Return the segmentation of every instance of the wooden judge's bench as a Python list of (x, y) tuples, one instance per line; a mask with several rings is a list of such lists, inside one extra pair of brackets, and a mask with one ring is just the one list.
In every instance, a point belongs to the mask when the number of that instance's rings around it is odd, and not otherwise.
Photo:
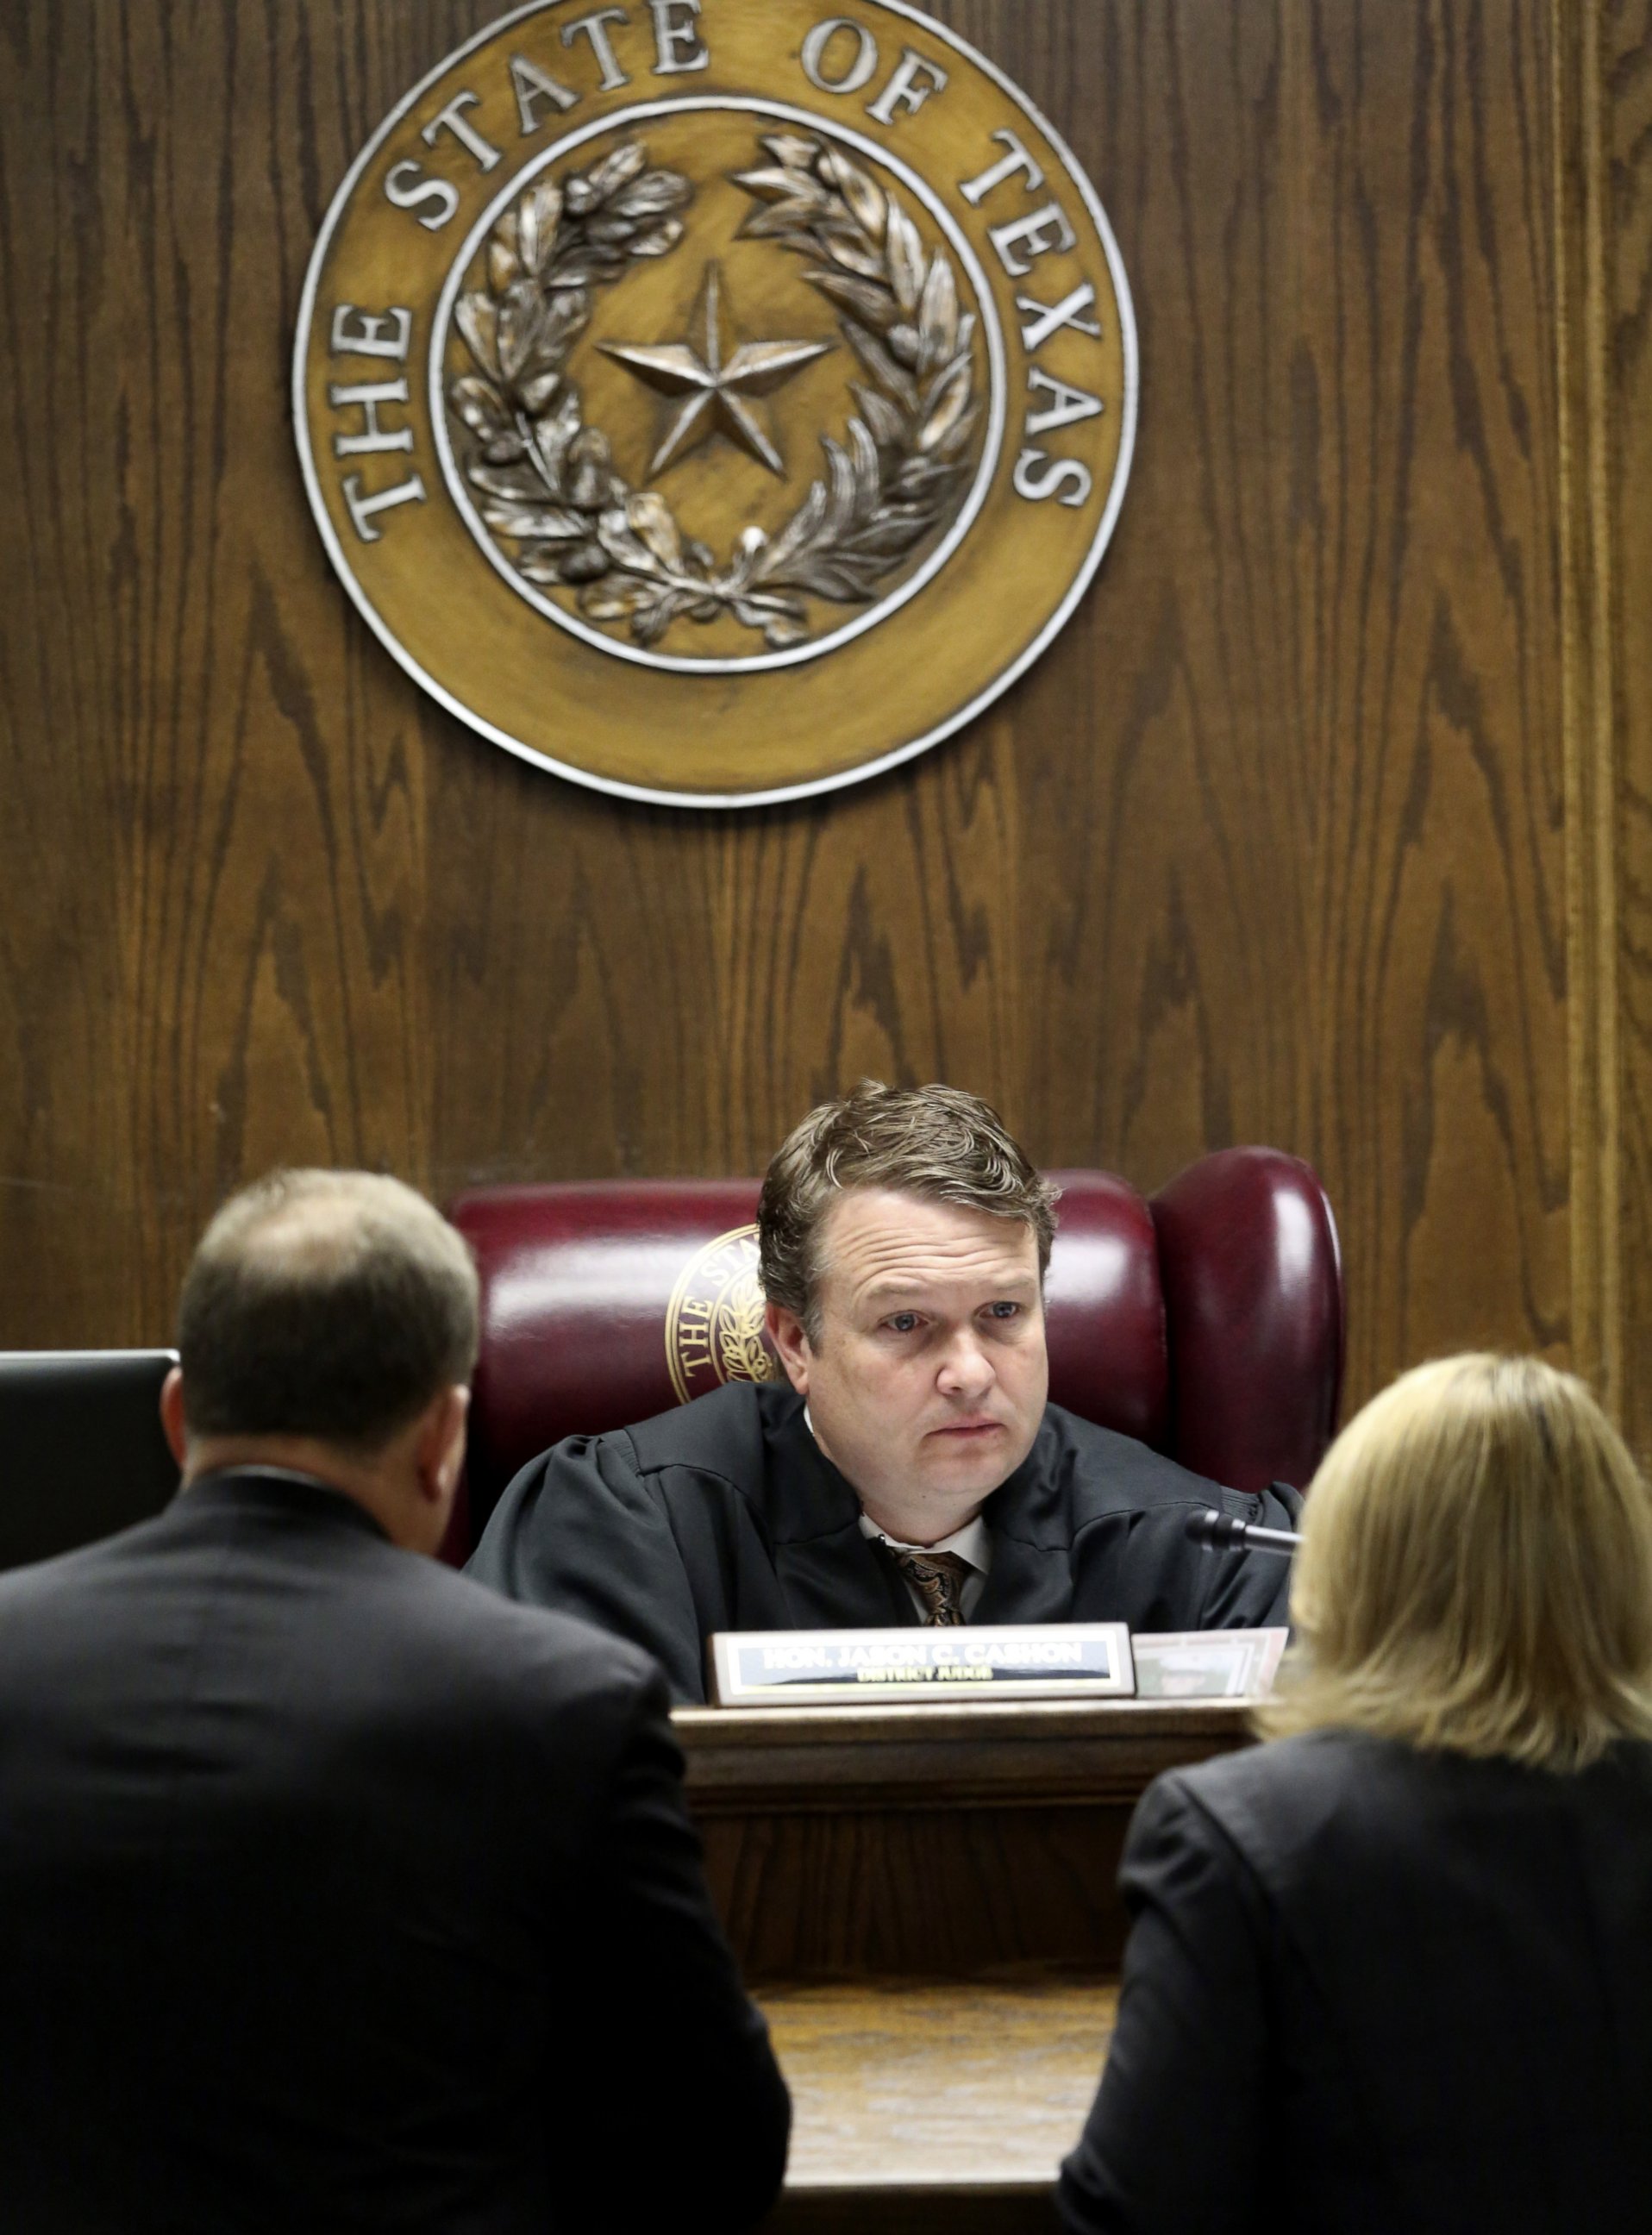
[(1093, 2095), (1111, 2029), (1125, 1920), (1115, 1884), (1118, 1857), (1134, 1804), (1155, 1775), (1247, 1743), (1245, 1709), (1236, 1703), (1051, 1701), (678, 1710), (675, 1719), (714, 1896), (747, 1978), (768, 2016), (795, 2102), (786, 2193), (770, 2224), (777, 2230), (883, 2235), (1051, 2228), (1051, 2187)]

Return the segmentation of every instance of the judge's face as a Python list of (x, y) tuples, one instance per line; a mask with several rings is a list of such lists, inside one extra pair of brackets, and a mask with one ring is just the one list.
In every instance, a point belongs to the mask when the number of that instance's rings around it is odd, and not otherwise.
[(1036, 1238), (1026, 1223), (882, 1190), (849, 1190), (832, 1206), (822, 1227), (817, 1338), (811, 1338), (792, 1314), (771, 1307), (770, 1329), (791, 1382), (807, 1399), (816, 1438), (882, 1526), (908, 1541), (931, 1542), (959, 1527), (1029, 1452), (1047, 1400), (1048, 1369)]

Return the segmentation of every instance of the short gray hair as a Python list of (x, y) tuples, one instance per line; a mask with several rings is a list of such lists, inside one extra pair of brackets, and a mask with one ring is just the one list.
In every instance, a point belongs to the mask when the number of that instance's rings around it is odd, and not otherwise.
[(420, 1194), (396, 1179), (361, 1171), (280, 1170), (234, 1195), (214, 1216), (196, 1251), (182, 1289), (178, 1338), (187, 1426), (193, 1434), (308, 1437), (365, 1453), (381, 1449), (446, 1387), (469, 1380), (478, 1343), (478, 1280), (467, 1243)]
[(826, 1213), (839, 1194), (852, 1188), (888, 1189), (1021, 1222), (1035, 1235), (1040, 1276), (1047, 1270), (1060, 1190), (1041, 1177), (993, 1107), (974, 1094), (941, 1085), (900, 1090), (868, 1078), (845, 1095), (816, 1106), (791, 1132), (771, 1162), (764, 1184), (758, 1217), (761, 1282), (767, 1300), (795, 1313), (813, 1340), (818, 1337), (819, 1232)]

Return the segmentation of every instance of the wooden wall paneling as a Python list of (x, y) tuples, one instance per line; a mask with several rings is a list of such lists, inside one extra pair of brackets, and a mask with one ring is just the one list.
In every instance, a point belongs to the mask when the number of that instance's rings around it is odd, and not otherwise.
[[(866, 1071), (980, 1086), (1047, 1161), (1111, 1164), (1150, 1188), (1206, 1147), (1270, 1139), (1317, 1162), (1339, 1207), (1350, 1272), (1354, 1399), (1415, 1355), (1470, 1340), (1566, 1348), (1575, 1147), (1568, 1115), (1567, 904), (1560, 549), (1564, 254), (1555, 190), (1577, 130), (1560, 0), (947, 1), (934, 11), (995, 56), (1072, 139), (1111, 214), (1137, 298), (1145, 388), (1133, 485), (1098, 586), (1051, 655), (974, 731), (879, 782), (823, 801), (734, 816), (643, 809), (581, 791), (509, 759), (427, 703), (360, 624), (330, 573), (301, 494), (285, 406), (287, 354), (304, 268), (328, 198), (374, 121), (443, 53), (497, 12), (489, 0), (392, 6), (23, 0), (0, 28), (15, 96), (0, 154), (6, 391), (0, 448), (15, 522), (0, 555), (4, 790), (0, 1013), (16, 1074), (1, 1119), (0, 1253), (43, 1271), (0, 1305), (0, 1341), (119, 1341), (164, 1334), (185, 1251), (218, 1194), (272, 1160), (316, 1157), (384, 1163), (430, 1185), (629, 1171), (751, 1170), (809, 1101)], [(1611, 11), (1613, 194), (1634, 201), (1636, 10)], [(1633, 275), (1620, 259), (1613, 380), (1640, 377)], [(1625, 906), (1625, 1045), (1640, 967)], [(1630, 1083), (1624, 1181), (1648, 1137)], [(1625, 1242), (1629, 1319), (1652, 1309)]]
[[(1045, 1030), (1032, 1059), (1059, 1154), (1096, 1152), (1150, 1184), (1215, 1142), (1266, 1137), (1310, 1155), (1326, 1173), (1344, 1224), (1352, 1287), (1353, 1394), (1419, 1353), (1466, 1340), (1563, 1346), (1567, 1336), (1568, 1146), (1548, 21), (1542, 9), (1211, 7), (1096, 13), (1068, 25), (1059, 59), (1069, 88), (1104, 45), (1121, 97), (1057, 91), (1118, 227), (1137, 292), (1144, 392), (1143, 440), (1122, 529), (1074, 639), (1025, 687), (1016, 712), (1029, 737), (1051, 735), (1055, 708), (1069, 697), (1087, 718), (1095, 748), (1069, 758), (1046, 750), (1026, 770), (1022, 825), (1039, 829), (1041, 803), (1065, 870), (1064, 908), (1045, 901), (1029, 979), (1039, 986)], [(1053, 11), (993, 17), (1000, 50), (1037, 93), (1048, 94), (1039, 29)], [(1111, 29), (1079, 58), (1069, 43), (1105, 14)]]
[(1599, 44), (1588, 90), (1599, 97), (1604, 395), (1592, 412), (1599, 471), (1610, 517), (1606, 603), (1610, 728), (1616, 758), (1604, 777), (1616, 838), (1611, 960), (1616, 980), (1610, 1013), (1616, 1025), (1616, 1229), (1619, 1237), (1621, 1385), (1625, 1426), (1643, 1462), (1652, 1458), (1652, 644), (1646, 620), (1652, 606), (1652, 11), (1644, 0), (1614, 0), (1599, 10)]
[(705, 976), (704, 921), (692, 907), (694, 862), (665, 845), (659, 815), (645, 809), (621, 817), (611, 803), (559, 784), (556, 810), (546, 811), (546, 777), (431, 713), (433, 808), (430, 933), (437, 1190), (449, 1193), (467, 1179), (597, 1176), (655, 1168), (672, 1134), (698, 1132), (697, 1087), (703, 1006), (692, 997)]
[[(1302, 1136), (1302, 877), (1311, 873), (1311, 851), (1288, 848), (1268, 764), (1293, 754), (1295, 718), (1276, 721), (1260, 760), (1247, 733), (1261, 667), (1283, 686), (1289, 665), (1268, 565), (1271, 443), (1263, 432), (1277, 401), (1270, 354), (1287, 342), (1264, 236), (1280, 184), (1281, 22), (1276, 11), (1195, 10), (1138, 16), (1111, 58), (1117, 87), (1104, 134), (1078, 102), (1081, 155), (1101, 173), (1137, 286), (1144, 375), (1143, 432), (1128, 521), (1087, 623), (1090, 671), (1084, 709), (1103, 749), (1049, 772), (1049, 809), (1086, 836), (1090, 875), (1071, 880), (1072, 912), (1048, 950), (1061, 975), (1041, 1060), (1059, 1082), (1065, 1049), (1085, 1051), (1084, 1073), (1065, 1082), (1065, 1125), (1116, 1141), (1124, 1166), (1157, 1183), (1214, 1138), (1270, 1137), (1291, 1146)], [(1244, 1016), (1242, 1042), (1227, 1026)]]
[(1330, 706), (1353, 749), (1331, 877), (1341, 917), (1332, 1006), (1346, 1040), (1331, 1085), (1342, 1153), (1324, 1157), (1334, 1193), (1359, 1205), (1366, 1251), (1354, 1290), (1355, 1353), (1367, 1380), (1447, 1345), (1489, 1341), (1563, 1353), (1568, 1338), (1568, 1137), (1557, 420), (1550, 18), (1532, 7), (1510, 10), (1495, 25), (1476, 10), (1419, 10), (1406, 67), (1417, 96), (1411, 117), (1389, 120), (1406, 145), (1409, 209), (1374, 261), (1356, 252), (1382, 130), (1354, 53), (1325, 79), (1356, 114), (1360, 165), (1325, 201), (1341, 211), (1347, 314), (1363, 289), (1373, 315), (1361, 337), (1372, 421), (1367, 606)]
[(1571, 1243), (1572, 1360), (1617, 1414), (1624, 1411), (1622, 1074), (1619, 1008), (1618, 740), (1614, 669), (1611, 406), (1609, 353), (1611, 312), (1603, 10), (1555, 7), (1554, 104), (1561, 158), (1557, 167), (1557, 357), (1561, 381), (1564, 702), (1569, 905), (1569, 1009), (1572, 1107)]
[(801, 806), (787, 813), (788, 845), (806, 842), (808, 867), (792, 939), (789, 977), (769, 1015), (819, 1019), (825, 1030), (791, 1046), (768, 1110), (767, 1143), (753, 1141), (759, 1166), (783, 1131), (814, 1100), (867, 1072), (913, 1084), (940, 1078), (981, 1081), (980, 1091), (1003, 1099), (1013, 1124), (1022, 1121), (1026, 981), (1018, 965), (1024, 892), (1017, 848), (1017, 735), (1001, 718), (989, 715), (948, 751), (944, 749), (842, 803), (828, 818)]
[[(727, 814), (642, 808), (576, 796), (526, 768), (476, 765), (477, 745), (461, 737), (439, 757), (435, 827), (443, 834), (434, 921), (471, 911), (458, 965), (440, 976), (438, 1179), (446, 1186), (477, 1170), (554, 1177), (631, 1171), (757, 1170), (809, 1103), (867, 1072), (908, 1082), (962, 1076), (1012, 1101), (1021, 1075), (1011, 737), (989, 718), (954, 751), (831, 800)], [(510, 1130), (525, 1105), (537, 1129)]]
[(123, 690), (135, 699), (144, 688), (136, 642), (145, 593), (134, 522), (123, 508), (116, 463), (125, 416), (101, 383), (89, 397), (82, 372), (117, 357), (119, 323), (107, 316), (88, 333), (84, 315), (104, 285), (108, 122), (95, 74), (75, 66), (86, 28), (65, 23), (56, 37), (45, 11), (0, 26), (10, 98), (43, 128), (0, 134), (0, 274), (3, 274), (6, 374), (0, 435), (7, 531), (0, 540), (0, 713), (6, 748), (0, 849), (0, 1021), (8, 1057), (0, 1111), (0, 1254), (26, 1325), (111, 1327), (132, 1314), (131, 1283), (142, 1252), (125, 1098), (112, 1084), (134, 1068), (134, 1026), (121, 947), (129, 853), (112, 808), (133, 797), (115, 752), (115, 714)]
[(4, 35), (16, 70), (3, 148), (10, 349), (27, 401), (10, 423), (37, 488), (5, 547), (8, 640), (34, 688), (8, 694), (8, 759), (40, 811), (8, 819), (11, 937), (28, 938), (53, 921), (34, 897), (41, 878), (62, 879), (90, 934), (51, 967), (14, 973), (56, 1045), (56, 1060), (10, 1102), (10, 1169), (50, 1176), (49, 1216), (7, 1230), (49, 1274), (10, 1294), (7, 1340), (38, 1343), (154, 1340), (167, 1332), (183, 1254), (224, 1190), (277, 1160), (378, 1161), (417, 1173), (423, 1160), (423, 978), (416, 951), (424, 815), (415, 726), (383, 718), (382, 656), (350, 618), (323, 568), (294, 466), (285, 397), (292, 314), (322, 206), (379, 97), (415, 61), (387, 17), (380, 69), (365, 68), (363, 23), (229, 3), (190, 13), (85, 4), (9, 10)]
[[(152, 224), (122, 276), (122, 313), (136, 328), (161, 318), (147, 410), (158, 439), (134, 500), (168, 540), (151, 580), (155, 600), (153, 775), (146, 786), (145, 905), (139, 920), (133, 994), (147, 1027), (138, 1168), (157, 1218), (145, 1314), (167, 1311), (187, 1231), (239, 1177), (282, 1161), (380, 1162), (416, 1169), (423, 1144), (417, 1064), (423, 990), (408, 935), (418, 915), (423, 810), (414, 732), (379, 716), (372, 652), (324, 584), (296, 561), (308, 526), (277, 377), (310, 239), (311, 212), (304, 192), (305, 74), (343, 93), (351, 56), (337, 29), (314, 23), (301, 43), (284, 33), (280, 10), (203, 10), (180, 37), (164, 16), (95, 11), (103, 39), (119, 21), (121, 82), (142, 106), (157, 159)], [(328, 158), (342, 152), (336, 124), (324, 134)]]

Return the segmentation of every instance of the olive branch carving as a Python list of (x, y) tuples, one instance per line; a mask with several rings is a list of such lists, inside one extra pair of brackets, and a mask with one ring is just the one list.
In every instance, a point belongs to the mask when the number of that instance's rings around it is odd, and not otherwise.
[(594, 289), (620, 279), (633, 258), (667, 255), (680, 241), (692, 186), (677, 172), (649, 169), (646, 146), (626, 141), (588, 173), (536, 183), (498, 220), (488, 240), (485, 285), (462, 296), (455, 318), (475, 370), (450, 383), (449, 405), (472, 436), (463, 469), (489, 530), (516, 547), (512, 560), (528, 580), (574, 587), (580, 613), (596, 623), (625, 622), (638, 645), (657, 645), (679, 617), (704, 625), (727, 613), (777, 651), (803, 642), (812, 633), (805, 597), (862, 604), (960, 502), (980, 410), (974, 396), (974, 317), (960, 313), (955, 277), (944, 250), (929, 255), (901, 203), (843, 154), (810, 137), (777, 134), (760, 142), (770, 162), (735, 180), (758, 204), (743, 229), (810, 259), (809, 279), (839, 306), (841, 329), (864, 374), (842, 443), (823, 436), (827, 469), (775, 537), (748, 525), (724, 566), (705, 544), (686, 537), (666, 501), (655, 491), (636, 491), (615, 471), (606, 435), (584, 423), (581, 391), (565, 372), (571, 350), (590, 322)]
[(738, 1379), (762, 1381), (774, 1377), (775, 1365), (764, 1340), (764, 1301), (754, 1266), (743, 1272), (729, 1293), (718, 1329), (720, 1359), (724, 1380)]

